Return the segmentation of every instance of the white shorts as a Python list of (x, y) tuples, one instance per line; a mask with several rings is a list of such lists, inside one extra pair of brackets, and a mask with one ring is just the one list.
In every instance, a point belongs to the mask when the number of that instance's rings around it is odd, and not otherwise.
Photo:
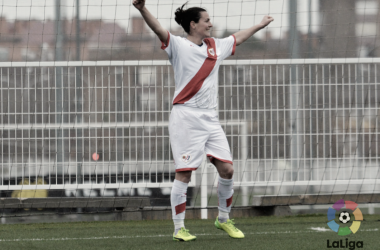
[(216, 110), (210, 110), (187, 107), (178, 104), (173, 107), (170, 117), (169, 128), (170, 140), (176, 172), (185, 171), (194, 171), (201, 165), (203, 158), (205, 152), (212, 163), (214, 158), (215, 159), (232, 164), (232, 158), (229, 145), (225, 134), (219, 122), (218, 116)]

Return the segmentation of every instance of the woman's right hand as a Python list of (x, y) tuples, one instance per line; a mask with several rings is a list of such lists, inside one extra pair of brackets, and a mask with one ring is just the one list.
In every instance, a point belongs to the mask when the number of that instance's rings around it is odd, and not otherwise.
[(158, 20), (151, 14), (145, 6), (145, 0), (133, 0), (133, 5), (137, 8), (147, 24), (158, 37), (162, 42), (166, 43), (168, 39), (169, 35), (168, 31), (162, 27)]
[(145, 4), (145, 0), (133, 0), (133, 3), (134, 7), (138, 9), (138, 10), (142, 10), (144, 8)]

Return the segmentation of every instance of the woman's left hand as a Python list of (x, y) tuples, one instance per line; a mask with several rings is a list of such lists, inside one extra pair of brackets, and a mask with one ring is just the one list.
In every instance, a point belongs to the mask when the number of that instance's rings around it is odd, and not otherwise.
[(266, 27), (268, 25), (273, 21), (274, 21), (274, 18), (270, 16), (266, 16), (268, 15), (264, 16), (260, 24), (262, 25), (262, 28)]

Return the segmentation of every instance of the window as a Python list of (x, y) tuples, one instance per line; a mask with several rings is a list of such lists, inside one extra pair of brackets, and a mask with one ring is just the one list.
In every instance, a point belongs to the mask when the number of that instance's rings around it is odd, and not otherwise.
[(9, 53), (7, 48), (0, 48), (0, 61), (8, 61), (8, 57)]
[(151, 93), (146, 93), (142, 94), (140, 98), (141, 106), (143, 111), (154, 110), (156, 110), (156, 93), (152, 91)]
[(154, 85), (156, 75), (155, 72), (154, 68), (149, 66), (142, 66), (144, 67), (139, 67), (138, 78), (138, 83), (141, 85), (146, 85), (144, 86), (150, 85)]

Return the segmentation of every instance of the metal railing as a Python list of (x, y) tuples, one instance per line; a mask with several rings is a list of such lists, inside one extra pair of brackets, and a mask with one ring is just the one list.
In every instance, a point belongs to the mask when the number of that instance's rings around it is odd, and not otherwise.
[[(151, 187), (167, 187), (171, 185), (174, 171), (167, 128), (174, 91), (174, 78), (172, 68), (168, 61), (101, 61), (97, 62), (46, 62), (0, 63), (1, 126), (0, 190), (31, 189)], [(235, 166), (235, 186), (278, 187), (291, 187), (277, 192), (293, 193), (297, 186), (317, 186), (317, 192), (336, 192), (335, 185), (353, 185), (361, 191), (371, 192), (380, 188), (379, 145), (380, 137), (379, 116), (380, 90), (378, 83), (379, 58), (351, 58), (347, 59), (247, 60), (227, 60), (222, 63), (219, 73), (219, 117), (230, 144)], [(209, 171), (205, 161), (190, 185), (214, 183), (215, 171)], [(27, 178), (31, 179), (44, 176), (45, 184), (17, 185)], [(102, 157), (97, 162), (92, 159), (93, 152)], [(296, 70), (296, 79), (291, 79), (290, 69)], [(62, 84), (62, 88), (56, 86), (57, 78)], [(248, 198), (248, 188), (242, 190)], [(333, 187), (324, 191), (323, 186)]]

